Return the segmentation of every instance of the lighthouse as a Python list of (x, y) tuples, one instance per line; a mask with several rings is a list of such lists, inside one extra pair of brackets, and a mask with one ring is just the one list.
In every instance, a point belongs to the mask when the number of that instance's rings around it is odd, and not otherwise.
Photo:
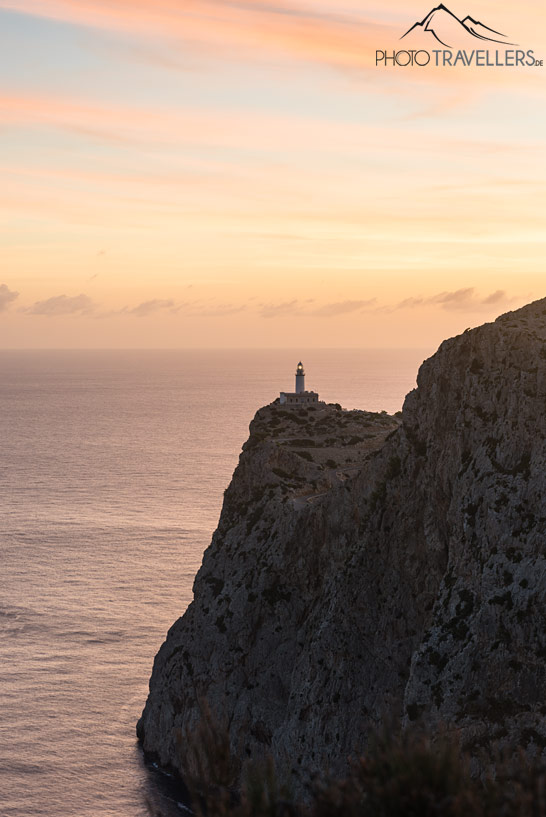
[(303, 366), (301, 360), (297, 366), (295, 378), (295, 394), (302, 394), (305, 390), (305, 374)]
[(305, 373), (301, 360), (297, 365), (295, 377), (295, 391), (291, 393), (289, 392), (281, 392), (279, 400), (280, 405), (299, 406), (304, 406), (310, 404), (319, 404), (319, 394), (313, 391), (306, 391), (305, 386)]

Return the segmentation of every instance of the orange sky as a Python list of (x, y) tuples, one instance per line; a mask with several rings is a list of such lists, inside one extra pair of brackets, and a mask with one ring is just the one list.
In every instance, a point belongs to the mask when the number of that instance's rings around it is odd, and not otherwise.
[[(401, 49), (400, 36), (433, 7), (399, 0), (387, 6), (327, 1), (203, 0), (0, 0), (0, 18), (7, 43), (0, 58), (0, 253), (0, 343), (1, 347), (436, 346), (441, 339), (546, 294), (544, 266), (545, 219), (545, 73), (542, 67), (381, 68), (375, 65), (375, 49)], [(449, 8), (461, 19), (467, 14), (508, 35), (523, 49), (546, 58), (546, 31), (539, 2), (523, 2), (512, 8), (485, 0), (468, 5), (457, 0)]]

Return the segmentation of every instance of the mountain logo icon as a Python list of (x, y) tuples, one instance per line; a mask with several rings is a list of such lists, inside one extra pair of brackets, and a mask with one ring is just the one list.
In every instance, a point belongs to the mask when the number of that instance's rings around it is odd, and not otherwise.
[(408, 37), (412, 40), (416, 40), (423, 44), (427, 44), (433, 39), (448, 48), (461, 47), (475, 45), (475, 39), (487, 42), (499, 43), (503, 45), (517, 45), (508, 41), (505, 35), (468, 16), (461, 20), (442, 4), (441, 4), (435, 8), (420, 22), (416, 22), (400, 39)]

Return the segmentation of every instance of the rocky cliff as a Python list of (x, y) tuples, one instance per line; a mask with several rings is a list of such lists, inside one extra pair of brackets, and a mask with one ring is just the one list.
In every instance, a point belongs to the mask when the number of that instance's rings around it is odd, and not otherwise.
[(148, 700), (137, 730), (145, 748), (165, 764), (185, 766), (179, 738), (199, 720), (199, 698), (206, 698), (214, 711), (227, 719), (233, 748), (247, 758), (269, 753), (301, 783), (314, 768), (342, 769), (348, 755), (364, 746), (367, 735), (384, 717), (457, 727), (465, 747), (472, 751), (494, 740), (519, 745), (534, 754), (546, 753), (546, 298), (448, 341), (420, 368), (417, 388), (406, 397), (401, 419), (326, 406), (287, 410), (275, 404), (258, 411), (225, 498), (220, 522), (194, 584), (194, 601), (170, 631), (155, 660)]

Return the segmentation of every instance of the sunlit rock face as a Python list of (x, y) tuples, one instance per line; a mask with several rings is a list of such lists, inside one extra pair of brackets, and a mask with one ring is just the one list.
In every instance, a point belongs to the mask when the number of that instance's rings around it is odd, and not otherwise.
[(446, 342), (420, 369), (417, 388), (407, 396), (401, 419), (326, 406), (289, 410), (274, 404), (258, 411), (225, 498), (220, 522), (194, 584), (194, 602), (173, 626), (157, 656), (139, 732), (145, 749), (184, 771), (184, 734), (198, 721), (200, 697), (228, 723), (233, 749), (244, 758), (269, 754), (302, 785), (312, 771), (328, 767), (341, 772), (349, 755), (365, 745), (368, 732), (386, 718), (458, 727), (463, 745), (472, 752), (496, 741), (520, 745), (532, 754), (544, 753), (546, 744), (546, 298)]

